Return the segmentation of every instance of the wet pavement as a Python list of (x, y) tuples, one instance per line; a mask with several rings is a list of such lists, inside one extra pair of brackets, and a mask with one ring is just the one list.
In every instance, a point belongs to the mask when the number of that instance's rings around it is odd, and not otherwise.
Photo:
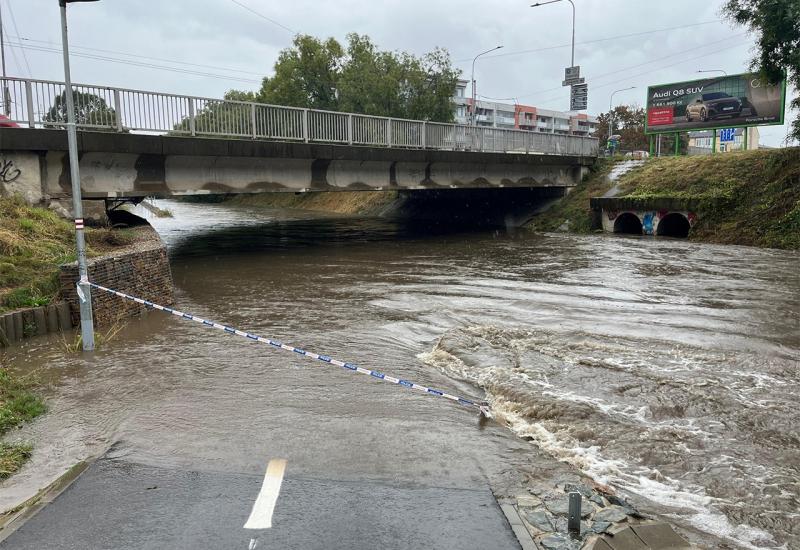
[(375, 482), (348, 482), (288, 477), (283, 482), (270, 529), (246, 530), (242, 528), (258, 492), (261, 476), (215, 472), (200, 472), (159, 468), (105, 459), (97, 462), (58, 498), (27, 522), (0, 547), (18, 550), (84, 550), (88, 548), (160, 549), (292, 549), (303, 550), (341, 548), (370, 550), (376, 548), (410, 549), (427, 548), (458, 549), (469, 548), (518, 549), (518, 544), (489, 489), (456, 489)]
[(169, 204), (176, 218), (153, 221), (170, 247), (180, 309), (394, 375), (472, 398), (487, 395), (500, 421), (480, 427), (474, 414), (456, 405), (159, 314), (129, 323), (123, 333), (90, 358), (67, 355), (55, 340), (37, 339), (8, 353), (6, 359), (21, 370), (35, 371), (52, 385), (51, 413), (18, 433), (37, 447), (30, 466), (1, 487), (0, 506), (14, 505), (80, 459), (103, 454), (113, 442), (113, 464), (251, 481), (250, 492), (233, 495), (242, 525), (270, 458), (287, 458), (287, 488), (292, 479), (372, 486), (393, 490), (442, 488), (444, 503), (454, 491), (473, 492), (479, 501), (490, 487), (500, 499), (580, 481), (580, 471), (617, 489), (646, 514), (660, 514), (682, 527), (684, 536), (710, 547), (797, 548), (800, 500), (800, 411), (800, 256), (796, 253), (650, 239), (495, 232), (450, 233), (412, 224), (227, 208), (223, 205)]

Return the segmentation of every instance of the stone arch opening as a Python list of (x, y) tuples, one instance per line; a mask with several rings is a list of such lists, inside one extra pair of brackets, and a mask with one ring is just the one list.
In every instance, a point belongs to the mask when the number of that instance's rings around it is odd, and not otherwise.
[(670, 213), (659, 220), (656, 230), (657, 236), (662, 236), (680, 238), (687, 238), (690, 230), (690, 224), (686, 216), (680, 213)]
[(620, 214), (616, 219), (615, 218), (613, 232), (616, 233), (638, 235), (643, 235), (643, 228), (642, 223), (639, 218), (635, 214), (628, 212)]

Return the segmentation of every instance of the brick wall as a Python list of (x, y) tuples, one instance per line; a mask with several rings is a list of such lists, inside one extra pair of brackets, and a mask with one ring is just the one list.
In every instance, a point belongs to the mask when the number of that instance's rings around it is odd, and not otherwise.
[[(101, 257), (90, 259), (88, 263), (89, 280), (100, 285), (140, 297), (164, 305), (174, 304), (173, 282), (165, 245), (150, 226), (136, 229), (140, 236), (136, 243)], [(100, 327), (110, 325), (121, 319), (139, 315), (148, 309), (143, 305), (94, 289), (92, 293), (92, 298), (95, 326)], [(63, 297), (70, 305), (73, 324), (77, 326), (79, 322), (79, 307), (76, 286), (78, 279), (77, 262), (61, 266), (60, 278)]]

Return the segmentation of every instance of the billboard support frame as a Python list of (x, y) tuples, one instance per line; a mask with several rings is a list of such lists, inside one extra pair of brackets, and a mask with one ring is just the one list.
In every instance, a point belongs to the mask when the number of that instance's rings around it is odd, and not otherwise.
[[(716, 138), (716, 130), (733, 127), (746, 129), (751, 127), (781, 125), (785, 124), (787, 82), (786, 73), (780, 82), (781, 90), (780, 122), (745, 124), (736, 124), (732, 126), (731, 123), (719, 126), (690, 129), (686, 129), (686, 131), (696, 131), (713, 130)], [(718, 78), (712, 79), (703, 79), (691, 81), (682, 81), (652, 85), (647, 87), (647, 97), (645, 103), (645, 110), (644, 131), (645, 135), (669, 134), (675, 131), (674, 129), (667, 129), (660, 131), (652, 129), (649, 123), (647, 115), (649, 110), (650, 90), (654, 88), (658, 88), (680, 84), (696, 82), (707, 80), (721, 80)], [(728, 75), (731, 77), (750, 75), (757, 76), (757, 73), (742, 73), (738, 75)]]

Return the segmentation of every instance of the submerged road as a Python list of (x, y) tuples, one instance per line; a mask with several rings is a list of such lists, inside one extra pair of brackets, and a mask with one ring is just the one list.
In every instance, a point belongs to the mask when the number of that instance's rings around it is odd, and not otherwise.
[[(798, 462), (800, 330), (800, 258), (796, 253), (638, 238), (494, 233), (436, 234), (425, 228), (372, 220), (322, 219), (243, 207), (171, 203), (175, 219), (153, 220), (169, 245), (179, 309), (464, 397), (487, 397), (511, 429), (492, 423), (480, 427), (476, 413), (456, 404), (159, 313), (129, 323), (117, 337), (90, 357), (66, 354), (58, 340), (33, 339), (8, 354), (13, 367), (34, 372), (53, 387), (49, 413), (14, 435), (35, 444), (31, 464), (1, 486), (0, 508), (25, 500), (71, 465), (88, 456), (103, 456), (76, 483), (4, 542), (0, 548), (247, 548), (256, 533), (258, 548), (514, 548), (518, 546), (495, 499), (546, 492), (580, 480), (579, 470), (614, 487), (645, 514), (669, 514), (686, 536), (709, 547), (800, 549)], [(282, 459), (287, 462), (270, 529), (253, 532), (243, 529), (262, 490), (267, 464)]]

